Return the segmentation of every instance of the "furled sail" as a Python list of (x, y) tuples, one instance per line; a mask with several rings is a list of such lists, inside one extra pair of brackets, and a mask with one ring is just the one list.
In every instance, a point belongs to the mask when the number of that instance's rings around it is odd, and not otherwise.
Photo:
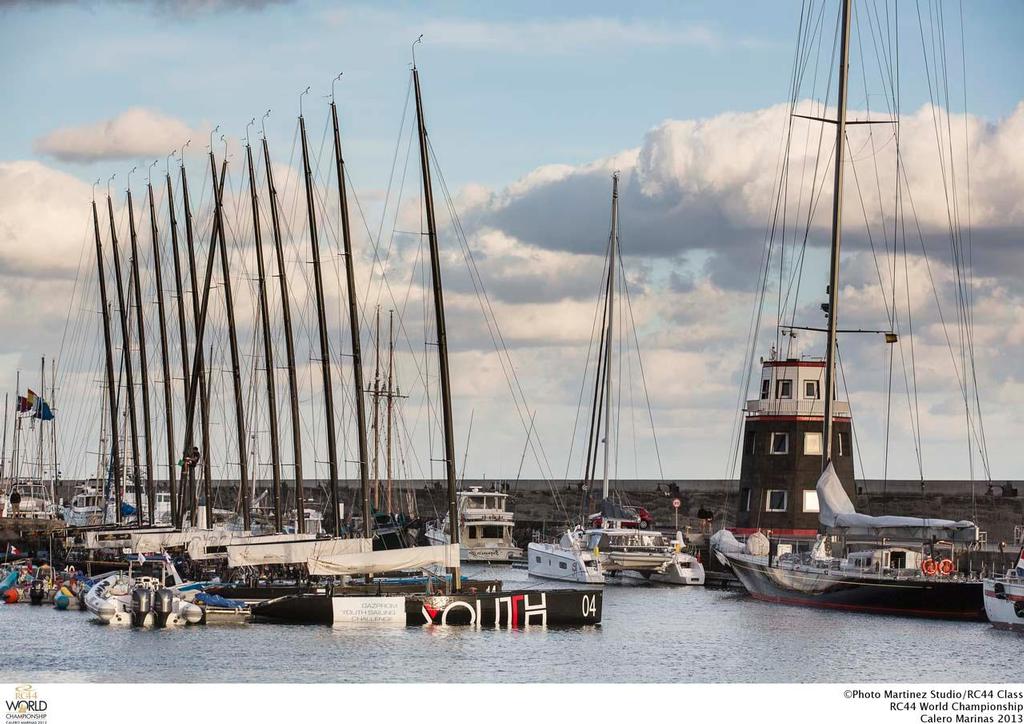
[(432, 565), (441, 565), (447, 568), (458, 567), (460, 555), (460, 544), (448, 544), (379, 551), (368, 550), (363, 552), (311, 557), (308, 561), (309, 574), (327, 576), (367, 574), (381, 574), (394, 571), (420, 570)]
[(372, 539), (360, 538), (332, 538), (316, 539), (307, 534), (301, 538), (295, 535), (289, 536), (274, 535), (253, 537), (246, 540), (228, 543), (225, 547), (229, 567), (269, 565), (305, 564), (314, 559), (349, 554), (358, 554), (372, 551)]
[(819, 507), (819, 521), (825, 529), (840, 530), (847, 535), (904, 540), (926, 540), (935, 539), (967, 543), (977, 541), (978, 529), (974, 522), (900, 516), (873, 516), (857, 513), (830, 462), (816, 484)]

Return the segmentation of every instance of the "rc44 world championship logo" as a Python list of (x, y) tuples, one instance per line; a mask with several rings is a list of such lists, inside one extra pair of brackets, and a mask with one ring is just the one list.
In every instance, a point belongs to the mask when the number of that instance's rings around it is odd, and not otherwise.
[(5, 699), (6, 708), (5, 715), (5, 722), (45, 722), (47, 718), (47, 712), (48, 704), (31, 685), (21, 685), (14, 688), (14, 699)]

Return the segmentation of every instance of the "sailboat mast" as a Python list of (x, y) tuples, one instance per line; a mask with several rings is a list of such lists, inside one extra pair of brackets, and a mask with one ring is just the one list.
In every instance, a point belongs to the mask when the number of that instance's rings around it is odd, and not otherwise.
[[(303, 494), (302, 452), (301, 419), (299, 413), (297, 374), (295, 362), (294, 340), (291, 321), (289, 292), (278, 208), (277, 192), (274, 183), (268, 143), (264, 134), (262, 143), (267, 182), (278, 276), (282, 308), (282, 321), (284, 327), (293, 449), (295, 498), (299, 509)], [(299, 515), (296, 521), (296, 533), (304, 533), (304, 517)], [(279, 530), (283, 528), (281, 511), (280, 507), (275, 510), (276, 526)]]
[(394, 510), (392, 495), (393, 483), (392, 458), (392, 434), (394, 390), (393, 386), (394, 352), (393, 322), (394, 310), (389, 310), (389, 334), (388, 363), (386, 397), (387, 402), (386, 413), (386, 433), (385, 437), (386, 455), (386, 475), (387, 479), (386, 498), (389, 512)]
[[(205, 326), (205, 317), (212, 274), (215, 245), (215, 229), (211, 234), (211, 253), (207, 261), (203, 301), (200, 303), (199, 288), (195, 252), (193, 218), (191, 209), (186, 170), (182, 162), (181, 173), (190, 283), (192, 300), (193, 322), (196, 339), (193, 362), (187, 364), (186, 382), (187, 417), (185, 444), (185, 454), (189, 453), (193, 445), (193, 422), (196, 385), (198, 385), (200, 408), (204, 493), (207, 525), (212, 527), (212, 467), (208, 451), (210, 442), (209, 417), (209, 395), (200, 328)], [(197, 525), (197, 511), (198, 497), (195, 485), (194, 473), (189, 466), (189, 510), (192, 514), (191, 525)], [(223, 193), (223, 181), (220, 187), (215, 186), (217, 196)], [(186, 505), (182, 504), (179, 514), (183, 517)]]
[[(152, 500), (152, 472), (153, 464), (150, 405), (149, 400), (148, 369), (144, 318), (142, 301), (137, 238), (134, 216), (132, 194), (129, 186), (127, 190), (127, 198), (131, 253), (131, 267), (136, 310), (136, 322), (138, 338), (140, 379), (142, 398), (143, 429), (145, 441), (145, 492)], [(139, 528), (143, 526), (142, 512), (143, 494), (142, 485), (136, 469), (135, 479), (136, 523)]]
[[(436, 324), (440, 387), (444, 433), (445, 460), (448, 494), (450, 529), (451, 544), (458, 544), (460, 536), (456, 497), (456, 478), (453, 421), (445, 315), (437, 234), (433, 200), (428, 147), (418, 71), (414, 63), (413, 72), (425, 214), (427, 223)], [(458, 592), (461, 588), (460, 570), (458, 564), (453, 567), (452, 580), (453, 589)]]
[(380, 401), (380, 308), (378, 304), (375, 314), (375, 365), (374, 382), (372, 391), (373, 403), (373, 442), (374, 446), (373, 457), (373, 503), (375, 508), (380, 509), (380, 485), (379, 462), (380, 440), (380, 415), (379, 411)]
[[(167, 195), (175, 289), (181, 362), (182, 366), (183, 399), (188, 399), (189, 391), (189, 366), (186, 317), (178, 236), (173, 187), (169, 170), (166, 176)], [(176, 492), (172, 486), (170, 493), (171, 519), (177, 525), (179, 518), (179, 507)], [(170, 453), (169, 462), (173, 469), (175, 465), (175, 452), (172, 448)], [(184, 487), (184, 479), (181, 486)]]
[[(152, 182), (148, 186), (152, 242), (159, 329), (165, 415), (169, 493), (171, 498), (175, 498), (177, 485), (176, 476), (176, 447), (174, 437), (173, 398), (165, 314), (161, 259)], [(155, 509), (156, 505), (155, 492), (151, 488), (149, 504), (149, 524), (153, 525), (155, 521)], [(168, 196), (168, 205), (172, 203), (172, 198)]]
[(614, 338), (614, 317), (615, 313), (614, 298), (616, 282), (616, 259), (618, 251), (618, 172), (613, 175), (612, 209), (611, 218), (609, 276), (607, 299), (607, 331), (605, 337), (605, 384), (603, 485), (602, 490), (604, 500), (609, 496), (612, 401), (613, 390), (612, 383), (612, 350)]
[(4, 474), (6, 470), (7, 441), (8, 429), (8, 420), (7, 413), (9, 409), (9, 393), (5, 393), (5, 400), (3, 418), (3, 428), (2, 451), (0, 451), (0, 481), (4, 480)]
[[(122, 344), (122, 358), (124, 366), (129, 428), (131, 443), (132, 475), (136, 482), (136, 490), (138, 491), (139, 452), (134, 387), (134, 376), (131, 351), (131, 339), (128, 321), (128, 306), (126, 300), (121, 267), (120, 252), (116, 234), (116, 228), (111, 198), (108, 193), (107, 201), (111, 238), (111, 245), (113, 256), (120, 317)], [(121, 522), (121, 505), (123, 497), (123, 490), (115, 477), (116, 521)], [(136, 512), (141, 518), (141, 509)]]
[(16, 371), (16, 404), (14, 410), (14, 426), (12, 446), (12, 457), (10, 477), (12, 481), (12, 486), (18, 482), (19, 476), (19, 447), (20, 441), (21, 419), (19, 412), (18, 397), (20, 397), (20, 369)]
[(342, 231), (343, 252), (345, 259), (345, 273), (348, 302), (354, 392), (356, 409), (356, 420), (359, 460), (359, 473), (362, 500), (364, 536), (368, 538), (372, 537), (372, 523), (369, 513), (369, 496), (365, 396), (361, 352), (361, 339), (352, 248), (349, 211), (347, 201), (345, 165), (342, 150), (336, 105), (333, 100), (330, 105), (333, 125), (335, 157)]
[(826, 349), (824, 407), (823, 414), (823, 446), (822, 467), (826, 468), (832, 458), (833, 442), (833, 410), (835, 398), (835, 374), (837, 347), (838, 300), (840, 263), (842, 197), (843, 187), (845, 132), (847, 109), (851, 0), (842, 0), (842, 35), (840, 53), (836, 131), (835, 165), (829, 283), (828, 290), (828, 329)]
[[(228, 328), (229, 347), (234, 397), (234, 405), (238, 454), (240, 495), (244, 530), (248, 531), (251, 527), (251, 512), (249, 508), (248, 487), (248, 464), (244, 406), (239, 354), (228, 256), (224, 231), (222, 198), (219, 193), (215, 208), (217, 237), (219, 245), (224, 296)], [(217, 181), (216, 162), (211, 148), (209, 155), (212, 179), (216, 187)], [(221, 185), (226, 174), (227, 158), (222, 161)]]
[(39, 484), (42, 488), (43, 480), (44, 442), (44, 435), (42, 415), (43, 405), (45, 404), (46, 392), (45, 357), (41, 357), (41, 367), (40, 396), (38, 402), (39, 419), (38, 432), (37, 467), (37, 475)]
[[(332, 516), (335, 522), (334, 535), (340, 535), (341, 522), (338, 513), (339, 509), (337, 459), (337, 445), (335, 425), (334, 403), (329, 342), (326, 318), (323, 279), (320, 256), (312, 178), (304, 119), (300, 112), (299, 118), (305, 185), (305, 190), (315, 292), (324, 402), (325, 408), (329, 479)], [(297, 518), (302, 519), (304, 515), (304, 503), (302, 493), (298, 490)]]
[(280, 516), (281, 484), (280, 454), (274, 360), (270, 328), (270, 319), (267, 296), (264, 256), (262, 242), (258, 199), (255, 172), (251, 147), (247, 142), (246, 149), (251, 204), (253, 219), (253, 232), (256, 254), (258, 278), (258, 291), (264, 360), (269, 430), (270, 435), (274, 509), (275, 513), (275, 529), (280, 533), (283, 529)]

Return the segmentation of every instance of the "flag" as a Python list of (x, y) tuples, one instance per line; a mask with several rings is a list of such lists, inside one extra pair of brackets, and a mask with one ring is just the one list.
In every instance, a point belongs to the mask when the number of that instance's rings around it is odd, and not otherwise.
[(27, 393), (26, 400), (30, 406), (33, 418), (39, 419), (45, 421), (53, 420), (54, 416), (52, 411), (44, 399), (29, 389)]
[(1019, 577), (1024, 577), (1024, 547), (1022, 547), (1020, 552), (1018, 561), (1016, 567), (1016, 572)]
[(54, 415), (49, 405), (41, 398), (39, 398), (39, 402), (34, 412), (34, 417), (44, 421), (50, 421), (54, 419)]
[(32, 405), (29, 401), (27, 397), (18, 395), (17, 402), (16, 413), (27, 413), (32, 411)]
[(21, 550), (16, 547), (12, 545), (10, 545), (9, 550), (10, 551), (9, 555), (14, 556), (18, 556), (22, 555), (22, 554)]

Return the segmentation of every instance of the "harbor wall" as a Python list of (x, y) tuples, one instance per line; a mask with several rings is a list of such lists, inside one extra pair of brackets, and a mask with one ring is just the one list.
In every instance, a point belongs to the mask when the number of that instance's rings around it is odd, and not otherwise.
[[(936, 517), (975, 521), (991, 546), (1005, 540), (1008, 547), (1016, 546), (1024, 521), (1024, 481), (997, 481), (992, 483), (958, 480), (857, 480), (855, 504), (858, 511), (873, 515), (889, 514)], [(670, 529), (676, 524), (672, 501), (677, 496), (681, 502), (678, 514), (679, 526), (699, 527), (698, 511), (703, 510), (713, 515), (713, 528), (734, 525), (739, 481), (720, 479), (694, 479), (690, 480), (616, 480), (611, 482), (611, 490), (624, 504), (639, 505), (650, 510), (659, 528)], [(593, 489), (589, 505), (579, 481), (525, 479), (516, 481), (465, 480), (461, 487), (478, 486), (486, 490), (497, 487), (513, 496), (510, 507), (516, 514), (518, 536), (534, 531), (553, 535), (570, 519), (576, 519), (595, 508), (601, 491)], [(437, 480), (402, 480), (394, 483), (395, 495), (415, 494), (418, 515), (425, 518), (442, 517), (447, 509), (445, 484)], [(214, 487), (218, 507), (232, 508), (237, 495), (237, 481), (215, 480)], [(340, 480), (340, 496), (347, 511), (359, 507), (359, 480)], [(327, 480), (308, 480), (305, 486), (305, 497), (319, 507), (326, 501)], [(77, 481), (63, 481), (58, 495), (68, 500)], [(270, 480), (256, 482), (257, 494), (270, 486)], [(285, 491), (291, 491), (290, 481), (284, 481)]]

